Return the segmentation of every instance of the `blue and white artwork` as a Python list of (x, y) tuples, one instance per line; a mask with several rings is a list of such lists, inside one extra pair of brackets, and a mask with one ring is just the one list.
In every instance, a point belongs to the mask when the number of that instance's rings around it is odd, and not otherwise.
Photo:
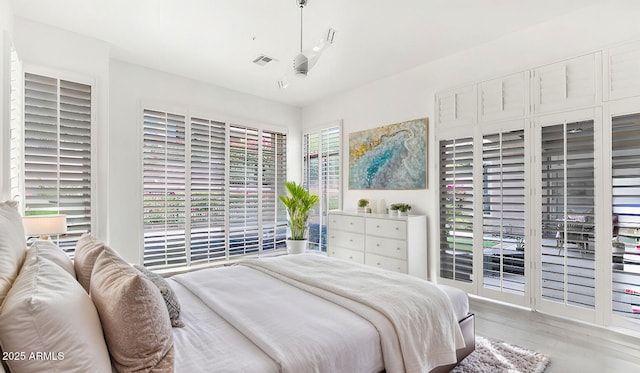
[(349, 134), (349, 189), (425, 189), (427, 180), (427, 162), (426, 155), (428, 118), (422, 118)]

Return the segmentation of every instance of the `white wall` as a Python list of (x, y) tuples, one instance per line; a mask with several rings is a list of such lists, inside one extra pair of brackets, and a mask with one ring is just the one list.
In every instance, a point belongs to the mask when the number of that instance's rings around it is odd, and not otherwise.
[(299, 180), (301, 151), (300, 134), (301, 112), (299, 108), (273, 102), (253, 96), (118, 61), (112, 61), (110, 73), (110, 98), (109, 159), (110, 163), (108, 185), (110, 208), (109, 222), (110, 230), (109, 243), (115, 248), (130, 262), (141, 262), (142, 248), (142, 166), (141, 161), (142, 147), (142, 111), (144, 107), (166, 110), (186, 114), (202, 115), (210, 119), (231, 120), (239, 124), (253, 125), (263, 128), (276, 126), (288, 131), (287, 161), (290, 166), (288, 170), (288, 179)]
[[(632, 0), (613, 0), (597, 6), (581, 10), (494, 41), (341, 94), (329, 98), (303, 108), (303, 129), (314, 127), (318, 124), (341, 118), (344, 124), (343, 147), (344, 157), (343, 164), (343, 207), (355, 209), (358, 198), (380, 199), (384, 198), (387, 203), (406, 202), (414, 206), (412, 213), (426, 214), (428, 219), (428, 242), (430, 254), (430, 277), (435, 275), (436, 249), (438, 245), (438, 217), (435, 211), (438, 205), (437, 150), (434, 133), (434, 94), (439, 91), (521, 71), (599, 49), (620, 42), (640, 38), (638, 19), (640, 12), (640, 2)], [(386, 191), (348, 190), (348, 133), (425, 116), (429, 117), (428, 178), (428, 190)]]
[(0, 202), (10, 198), (10, 160), (9, 156), (10, 142), (10, 78), (11, 38), (13, 27), (13, 14), (11, 5), (9, 0), (0, 0)]

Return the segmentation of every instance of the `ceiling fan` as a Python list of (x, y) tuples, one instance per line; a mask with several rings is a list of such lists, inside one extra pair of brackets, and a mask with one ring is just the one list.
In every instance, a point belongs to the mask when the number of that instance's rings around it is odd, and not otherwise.
[(289, 85), (289, 79), (293, 76), (306, 76), (316, 63), (324, 50), (332, 44), (334, 40), (335, 30), (330, 28), (324, 37), (320, 41), (319, 43), (310, 50), (303, 51), (302, 39), (303, 29), (303, 10), (310, 0), (296, 0), (296, 3), (300, 9), (300, 52), (293, 60), (291, 68), (278, 82), (279, 88), (284, 89)]

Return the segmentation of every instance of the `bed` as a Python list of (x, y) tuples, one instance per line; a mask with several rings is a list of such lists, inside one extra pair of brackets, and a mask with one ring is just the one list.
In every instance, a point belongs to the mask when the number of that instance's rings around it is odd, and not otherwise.
[(316, 254), (291, 255), (243, 260), (236, 265), (190, 272), (159, 281), (157, 275), (151, 276), (125, 262), (115, 251), (89, 234), (78, 242), (74, 263), (51, 241), (37, 241), (27, 248), (19, 214), (12, 203), (2, 202), (0, 206), (0, 288), (0, 341), (3, 357), (0, 372), (62, 371), (235, 372), (446, 372), (474, 349), (474, 323), (465, 292), (404, 275)]
[[(473, 316), (469, 315), (466, 293), (448, 286), (438, 286), (407, 276), (316, 254), (307, 254), (244, 261), (235, 266), (194, 272), (172, 277), (169, 282), (184, 306), (183, 318), (186, 328), (174, 330), (176, 361), (188, 363), (176, 365), (176, 372), (200, 371), (206, 366), (215, 366), (215, 371), (303, 372), (310, 371), (339, 372), (377, 372), (430, 371), (441, 365), (444, 372), (458, 361), (456, 349), (464, 356), (473, 350)], [(203, 346), (210, 346), (211, 356), (198, 355)], [(401, 300), (417, 293), (420, 299)], [(391, 303), (397, 306), (395, 310), (385, 310)], [(422, 350), (412, 344), (430, 346)], [(399, 336), (403, 329), (410, 335)], [(466, 337), (460, 328), (460, 322), (465, 330)]]

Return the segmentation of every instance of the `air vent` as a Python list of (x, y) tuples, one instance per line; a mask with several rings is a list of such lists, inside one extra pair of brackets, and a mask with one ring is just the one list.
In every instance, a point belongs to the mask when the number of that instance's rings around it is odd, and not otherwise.
[(271, 57), (265, 55), (261, 55), (259, 56), (253, 60), (253, 64), (254, 63), (261, 66), (267, 65), (266, 64), (275, 60), (277, 61), (277, 60)]

